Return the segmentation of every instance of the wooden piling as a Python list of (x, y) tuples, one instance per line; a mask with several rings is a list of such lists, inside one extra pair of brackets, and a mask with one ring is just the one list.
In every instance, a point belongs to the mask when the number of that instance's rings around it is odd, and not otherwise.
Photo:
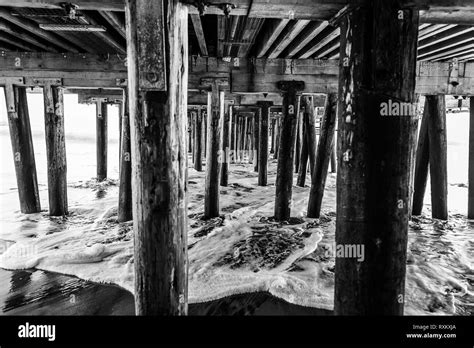
[(119, 194), (118, 217), (118, 222), (125, 222), (133, 219), (132, 209), (133, 211), (132, 194), (132, 163), (130, 127), (129, 96), (127, 89), (125, 87), (123, 95), (123, 107), (121, 108), (122, 114), (120, 118), (122, 121), (122, 130), (121, 139), (122, 137), (120, 152), (120, 171)]
[(206, 158), (207, 154), (207, 136), (208, 138), (207, 129), (208, 116), (207, 113), (207, 108), (206, 106), (206, 111), (203, 111), (202, 114), (202, 135), (203, 133), (202, 142), (202, 147), (204, 158)]
[(309, 199), (307, 212), (307, 216), (311, 218), (319, 218), (320, 216), (322, 203), (327, 175), (333, 144), (334, 132), (336, 121), (336, 112), (337, 94), (329, 94), (326, 99), (326, 102), (324, 116), (321, 128), (320, 138), (317, 151), (316, 161), (312, 178), (312, 182)]
[(447, 201), (447, 147), (446, 124), (446, 108), (444, 95), (431, 95), (426, 97), (428, 107), (430, 116), (428, 120), (429, 154), (430, 169), (431, 189), (432, 217), (438, 219), (447, 220), (448, 216)]
[[(119, 134), (119, 163), (121, 163), (121, 157), (122, 139), (122, 128), (123, 118), (122, 120), (123, 112), (123, 100), (122, 103), (117, 103), (118, 113)], [(121, 169), (119, 164), (119, 171)]]
[[(248, 151), (247, 153), (248, 147), (248, 143), (249, 139), (248, 132), (248, 117), (244, 117), (243, 136), (243, 153), (247, 154), (248, 158), (246, 159), (249, 160)], [(244, 155), (241, 156), (244, 157)], [(243, 157), (242, 159), (244, 159)]]
[(253, 146), (252, 151), (253, 151), (252, 155), (254, 167), (254, 172), (258, 172), (259, 146), (260, 141), (259, 140), (259, 130), (261, 114), (261, 110), (260, 108), (255, 112), (253, 120)]
[(418, 137), (418, 144), (416, 154), (414, 180), (414, 189), (412, 207), (412, 215), (421, 215), (423, 207), (424, 197), (427, 183), (429, 166), (429, 148), (428, 125), (429, 114), (428, 99), (425, 99), (423, 114)]
[(331, 149), (330, 166), (330, 172), (332, 173), (336, 173), (337, 169), (336, 151), (336, 145), (335, 147), (336, 142), (334, 139), (333, 142)]
[(206, 165), (205, 191), (204, 204), (204, 218), (207, 219), (218, 217), (220, 213), (219, 204), (219, 177), (220, 173), (219, 152), (221, 149), (221, 132), (224, 115), (224, 91), (219, 91), (219, 87), (217, 81), (212, 82), (212, 92), (208, 93), (208, 131)]
[(297, 106), (296, 105), (297, 114), (296, 135), (295, 139), (294, 154), (294, 172), (298, 174), (300, 164), (300, 160), (301, 152), (303, 145), (303, 118), (304, 114), (301, 109), (300, 102), (300, 97), (298, 97)]
[(275, 149), (275, 129), (276, 119), (273, 118), (271, 121), (271, 146), (270, 153), (274, 153)]
[(202, 122), (203, 124), (201, 108), (198, 108), (195, 120), (194, 145), (195, 143), (194, 150), (194, 169), (199, 172), (203, 171), (202, 170)]
[(267, 174), (269, 138), (268, 132), (269, 128), (269, 118), (270, 106), (273, 105), (273, 102), (265, 101), (259, 101), (257, 104), (261, 107), (261, 112), (259, 120), (260, 123), (259, 128), (259, 132), (258, 169), (258, 186), (267, 186)]
[[(127, 29), (128, 75), (132, 146), (134, 239), (135, 293), (136, 315), (187, 315), (188, 290), (187, 271), (187, 179), (186, 123), (188, 68), (188, 47), (187, 36), (188, 8), (177, 0), (164, 1), (148, 0), (125, 0)], [(166, 91), (154, 89), (154, 82), (166, 87)], [(140, 70), (151, 67), (157, 70), (150, 72)], [(160, 69), (161, 62), (166, 73)], [(151, 64), (144, 66), (145, 60)]]
[(60, 87), (47, 84), (43, 87), (44, 104), (45, 110), (45, 129), (48, 176), (49, 215), (53, 216), (62, 216), (68, 214), (67, 183), (67, 169), (64, 122), (64, 110), (63, 91)]
[(99, 99), (96, 103), (96, 145), (97, 167), (97, 180), (102, 181), (107, 178), (107, 165), (108, 135), (107, 131), (108, 125), (108, 118), (107, 103)]
[(222, 147), (221, 152), (219, 158), (221, 162), (220, 171), (220, 185), (224, 187), (228, 185), (228, 179), (229, 159), (229, 155), (230, 147), (229, 149), (230, 141), (230, 124), (232, 112), (232, 107), (230, 104), (227, 109), (228, 110), (224, 115), (223, 129), (222, 142)]
[(313, 175), (316, 161), (317, 146), (316, 121), (316, 115), (314, 111), (314, 98), (311, 96), (303, 96), (302, 99), (302, 104), (304, 108), (306, 122), (307, 136), (306, 140), (307, 144), (307, 148), (310, 165), (310, 170), (311, 176)]
[(9, 85), (5, 85), (4, 90), (7, 107), (10, 135), (13, 153), (21, 213), (25, 214), (36, 213), (41, 211), (38, 189), (37, 177), (33, 144), (29, 116), (26, 92), (26, 88)]
[(369, 0), (360, 7), (352, 9), (341, 20), (341, 41), (339, 65), (338, 148), (336, 244), (347, 251), (348, 246), (360, 247), (362, 257), (336, 257), (335, 274), (335, 306), (334, 311), (336, 315), (402, 315), (405, 301), (405, 284), (410, 188), (410, 171), (416, 134), (416, 115), (402, 115), (383, 112), (391, 102), (398, 105), (398, 110), (407, 103), (413, 105), (415, 98), (416, 67), (419, 15), (417, 7), (406, 7), (404, 1)]
[(474, 219), (474, 96), (470, 96), (470, 113), (469, 136), (469, 157), (468, 178), (468, 219)]
[(278, 159), (278, 155), (280, 142), (280, 137), (281, 121), (283, 121), (279, 118), (277, 118), (275, 124), (275, 146), (273, 159)]
[(275, 219), (279, 221), (284, 221), (290, 219), (293, 179), (294, 153), (296, 130), (297, 106), (298, 100), (297, 92), (304, 89), (304, 82), (300, 81), (279, 81), (278, 88), (283, 92), (283, 120), (281, 128), (280, 143), (278, 147), (278, 163), (276, 180), (275, 215)]
[(306, 118), (306, 114), (303, 114), (303, 131), (301, 151), (300, 153), (299, 168), (297, 178), (297, 183), (296, 185), (300, 187), (304, 187), (307, 173), (308, 165), (308, 150), (307, 131), (308, 131), (307, 127), (304, 123)]
[(235, 154), (236, 162), (241, 163), (242, 159), (241, 157), (242, 151), (242, 124), (243, 120), (241, 116), (237, 114), (236, 134), (236, 147)]

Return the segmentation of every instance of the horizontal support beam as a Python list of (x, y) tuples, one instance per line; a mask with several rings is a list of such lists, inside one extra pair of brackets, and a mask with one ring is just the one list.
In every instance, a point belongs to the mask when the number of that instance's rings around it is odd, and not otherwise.
[[(305, 82), (305, 93), (336, 93), (338, 89), (339, 62), (334, 60), (294, 59), (259, 59), (253, 60), (240, 58), (237, 65), (235, 61), (227, 62), (217, 58), (190, 57), (188, 87), (190, 93), (201, 92), (205, 89), (200, 82), (204, 79), (217, 78), (229, 80), (229, 86), (223, 87), (226, 91), (235, 94), (259, 93), (258, 100), (265, 100), (265, 94), (280, 94), (276, 82), (297, 80)], [(6, 52), (0, 59), (0, 77), (24, 77), (26, 85), (35, 85), (34, 78), (61, 78), (63, 87), (114, 88), (118, 89), (126, 85), (127, 73), (123, 58), (115, 56), (106, 57), (98, 55), (86, 54), (24, 53)], [(416, 92), (420, 94), (443, 94), (474, 95), (474, 62), (461, 62), (455, 70), (450, 62), (418, 62)], [(450, 84), (453, 76), (455, 83)], [(278, 105), (278, 100), (271, 100)]]
[[(274, 0), (270, 1), (266, 0), (226, 0), (224, 3), (234, 4), (235, 8), (231, 10), (231, 15), (265, 18), (299, 19), (316, 20), (328, 20), (338, 13), (344, 6), (361, 4), (365, 0)], [(468, 21), (472, 20), (472, 16), (461, 11), (474, 11), (474, 6), (472, 0), (409, 0), (406, 4), (416, 6), (421, 9), (420, 18), (421, 22), (440, 23), (452, 23), (459, 20)], [(120, 11), (124, 11), (124, 0), (74, 0), (74, 4), (81, 10)], [(0, 6), (42, 8), (60, 8), (64, 0), (0, 0)], [(206, 3), (210, 4), (205, 13), (223, 15), (223, 9), (218, 5), (223, 4), (222, 0), (207, 0)], [(189, 5), (189, 14), (197, 14), (198, 10), (195, 6)], [(185, 3), (192, 4), (195, 0), (181, 0)]]

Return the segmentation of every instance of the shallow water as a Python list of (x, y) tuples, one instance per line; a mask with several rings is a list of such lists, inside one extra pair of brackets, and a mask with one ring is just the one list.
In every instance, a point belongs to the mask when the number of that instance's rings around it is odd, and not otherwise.
[[(133, 298), (129, 292), (119, 287), (94, 283), (101, 282), (117, 284), (129, 290), (133, 289), (133, 250), (130, 224), (117, 224), (114, 220), (118, 190), (112, 181), (102, 187), (89, 181), (95, 174), (95, 107), (75, 105), (74, 96), (66, 96), (66, 142), (68, 165), (68, 195), (71, 214), (66, 218), (50, 218), (47, 213), (46, 163), (41, 95), (28, 95), (41, 201), (43, 212), (26, 216), (20, 213), (11, 150), (3, 105), (0, 99), (0, 152), (2, 164), (0, 171), (0, 239), (18, 242), (12, 268), (24, 268), (28, 270), (5, 271), (0, 269), (0, 301), (10, 314), (18, 312), (70, 314), (127, 314), (133, 309)], [(276, 161), (269, 161), (269, 187), (258, 187), (252, 165), (231, 165), (229, 187), (221, 189), (221, 204), (224, 222), (213, 226), (199, 222), (199, 214), (202, 210), (204, 174), (189, 170), (189, 196), (190, 294), (191, 302), (205, 302), (190, 305), (199, 313), (250, 313), (285, 314), (301, 311), (313, 313), (332, 309), (334, 280), (334, 258), (324, 256), (324, 251), (334, 243), (335, 175), (328, 177), (323, 209), (327, 221), (315, 226), (312, 241), (306, 241), (305, 249), (294, 254), (279, 268), (273, 270), (259, 269), (231, 270), (214, 266), (218, 257), (261, 225), (261, 219), (272, 215)], [(450, 220), (446, 223), (429, 219), (430, 211), (429, 182), (425, 202), (424, 217), (410, 223), (407, 271), (406, 314), (446, 314), (469, 315), (473, 313), (473, 291), (474, 273), (472, 265), (474, 250), (473, 239), (474, 225), (465, 218), (467, 203), (468, 113), (448, 114), (448, 167)], [(112, 107), (109, 112), (109, 177), (116, 180), (118, 173), (118, 129), (116, 111)], [(309, 188), (294, 187), (293, 216), (304, 217)], [(288, 230), (292, 233), (307, 229), (306, 222), (291, 226), (263, 225)], [(95, 282), (89, 282), (60, 274), (29, 269), (38, 265), (44, 269), (78, 276)], [(71, 294), (88, 300), (69, 303)], [(95, 302), (95, 298), (107, 297), (103, 307)], [(0, 254), (7, 248), (0, 243)], [(241, 294), (251, 290), (255, 295)], [(291, 305), (287, 302), (306, 306)]]

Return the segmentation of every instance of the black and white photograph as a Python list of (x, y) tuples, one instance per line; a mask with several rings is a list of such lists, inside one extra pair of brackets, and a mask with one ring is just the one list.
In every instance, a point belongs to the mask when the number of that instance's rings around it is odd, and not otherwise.
[[(245, 331), (268, 336), (252, 343), (323, 342), (466, 346), (474, 345), (474, 139), (474, 0), (0, 0), (0, 348), (40, 344), (156, 343), (162, 334), (173, 344), (242, 343)], [(184, 333), (170, 336), (178, 324)]]

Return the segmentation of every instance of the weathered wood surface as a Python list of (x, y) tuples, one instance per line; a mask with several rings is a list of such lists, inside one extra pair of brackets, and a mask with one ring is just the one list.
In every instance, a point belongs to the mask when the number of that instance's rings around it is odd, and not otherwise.
[(132, 158), (131, 141), (130, 118), (128, 93), (127, 89), (124, 89), (123, 106), (121, 109), (122, 113), (121, 117), (122, 125), (121, 129), (122, 133), (121, 137), (120, 158), (120, 173), (119, 194), (118, 217), (118, 221), (121, 222), (132, 220), (133, 218), (132, 181)]
[(218, 217), (220, 213), (219, 196), (219, 182), (220, 168), (219, 153), (221, 149), (221, 132), (224, 115), (224, 92), (219, 90), (219, 86), (215, 80), (212, 86), (212, 91), (208, 95), (208, 115), (207, 132), (208, 136), (207, 143), (206, 169), (205, 184), (204, 207), (204, 218), (207, 219)]
[(337, 169), (336, 151), (336, 145), (335, 147), (336, 142), (334, 139), (331, 151), (330, 166), (331, 173), (336, 173)]
[(336, 125), (336, 117), (337, 95), (333, 94), (327, 95), (324, 117), (321, 128), (321, 134), (317, 150), (317, 154), (312, 177), (312, 182), (309, 199), (307, 212), (307, 216), (313, 218), (319, 218), (320, 216), (328, 169), (333, 146), (335, 125)]
[[(324, 0), (299, 0), (299, 2), (283, 0), (274, 0), (270, 3), (266, 0), (229, 0), (225, 3), (231, 4), (235, 6), (229, 15), (236, 16), (247, 16), (251, 18), (257, 17), (264, 18), (298, 19), (309, 20), (329, 20), (333, 17), (348, 4), (357, 5), (363, 4), (363, 0), (334, 0), (330, 1)], [(473, 10), (473, 3), (469, 0), (457, 0), (453, 1), (441, 0), (415, 0), (409, 2), (418, 8), (426, 8), (422, 11), (421, 18), (422, 22), (448, 22), (455, 21), (465, 13)], [(124, 11), (124, 6), (125, 0), (75, 0), (75, 4), (81, 9), (86, 10), (119, 11)], [(61, 8), (62, 0), (50, 0), (46, 1), (30, 0), (17, 0), (13, 2), (9, 0), (0, 0), (0, 6), (30, 7), (41, 8)], [(222, 9), (218, 6), (209, 6), (206, 10), (206, 14), (222, 15)], [(198, 14), (199, 12), (196, 6), (190, 5), (188, 11), (192, 14)], [(223, 3), (221, 0), (210, 0), (205, 3), (216, 5)], [(194, 3), (190, 0), (184, 0), (183, 3)]]
[(97, 180), (102, 181), (107, 178), (107, 168), (108, 146), (108, 106), (106, 102), (98, 101), (96, 105), (96, 149), (97, 171)]
[[(186, 199), (187, 183), (186, 119), (187, 101), (188, 48), (187, 35), (187, 10), (178, 0), (164, 1), (165, 45), (165, 64), (168, 75), (167, 92), (139, 89), (138, 58), (137, 50), (147, 50), (147, 41), (137, 35), (137, 19), (146, 8), (147, 3), (156, 0), (126, 0), (129, 95), (131, 127), (132, 153), (133, 210), (135, 239), (134, 247), (135, 285), (135, 295), (136, 311), (137, 315), (187, 315), (188, 290), (187, 271), (187, 203)], [(153, 26), (152, 22), (147, 24)]]
[(468, 219), (474, 219), (474, 96), (470, 96), (470, 108), (469, 141), (469, 159), (468, 180)]
[(304, 116), (300, 106), (300, 101), (301, 97), (299, 97), (297, 103), (297, 115), (296, 134), (295, 138), (294, 155), (294, 169), (295, 173), (298, 173), (299, 167), (299, 163), (303, 142), (302, 143), (303, 131), (303, 116)]
[(261, 112), (261, 108), (255, 112), (253, 119), (253, 126), (252, 133), (253, 137), (252, 139), (253, 145), (251, 151), (252, 149), (252, 158), (254, 166), (254, 172), (258, 172), (259, 146), (260, 141), (259, 140), (259, 132)]
[(279, 120), (276, 120), (275, 129), (275, 139), (274, 154), (273, 159), (278, 159), (279, 147), (280, 143), (281, 127), (282, 120), (281, 119), (277, 119)]
[(224, 114), (223, 128), (222, 135), (222, 148), (220, 153), (219, 158), (221, 162), (220, 175), (220, 186), (228, 186), (229, 164), (230, 158), (229, 154), (230, 148), (230, 127), (232, 115), (232, 106), (228, 106), (227, 110)]
[(416, 132), (416, 118), (408, 116), (381, 116), (381, 105), (389, 101), (415, 103), (416, 54), (419, 19), (417, 9), (405, 7), (400, 1), (371, 0), (366, 6), (353, 10), (344, 17), (341, 24), (341, 58), (340, 62), (338, 151), (336, 245), (364, 245), (364, 261), (360, 262), (357, 258), (337, 257), (335, 271), (335, 315), (403, 315), (405, 286), (410, 190), (410, 171)]
[[(305, 123), (303, 130), (302, 143), (300, 155), (299, 166), (297, 180), (297, 186), (302, 187), (306, 186), (305, 185), (308, 166), (308, 150), (307, 133), (308, 131), (307, 126)], [(307, 118), (306, 116), (308, 115), (303, 114), (303, 122), (306, 123)]]
[(268, 132), (269, 130), (269, 118), (270, 106), (274, 103), (270, 102), (262, 101), (257, 103), (261, 108), (259, 131), (258, 169), (258, 186), (267, 186), (267, 168), (268, 164), (269, 136)]
[(414, 189), (412, 205), (412, 215), (421, 215), (422, 211), (428, 176), (429, 164), (429, 148), (428, 125), (428, 120), (430, 116), (428, 104), (428, 99), (425, 99), (424, 108), (418, 138), (418, 143), (416, 153), (414, 180)]
[(429, 154), (431, 189), (432, 217), (438, 219), (447, 220), (448, 216), (447, 199), (447, 145), (446, 122), (446, 108), (444, 95), (437, 95), (435, 96), (426, 96), (427, 104), (429, 111), (428, 127), (429, 147)]
[(34, 152), (28, 108), (26, 92), (26, 88), (7, 85), (4, 89), (7, 106), (9, 128), (13, 154), (21, 212), (25, 214), (36, 213), (41, 211), (38, 189), (37, 177)]
[(310, 165), (310, 169), (311, 175), (313, 175), (316, 161), (317, 142), (316, 125), (316, 115), (314, 109), (314, 98), (311, 96), (303, 96), (302, 99), (302, 103), (305, 110), (306, 117), (307, 133), (307, 138), (306, 138), (308, 149), (308, 153)]
[(300, 81), (282, 81), (277, 84), (283, 95), (283, 119), (281, 128), (280, 143), (278, 147), (278, 159), (276, 181), (276, 188), (274, 216), (277, 221), (284, 221), (289, 219), (291, 214), (292, 187), (293, 183), (294, 150), (296, 133), (297, 109), (298, 98), (297, 93), (304, 89), (304, 83)]
[(45, 129), (46, 147), (48, 171), (48, 182), (49, 214), (52, 216), (62, 216), (68, 214), (67, 183), (67, 168), (64, 121), (64, 110), (63, 91), (61, 88), (48, 84), (43, 87), (43, 91), (45, 111)]
[(203, 131), (202, 133), (203, 128), (202, 124), (203, 124), (202, 120), (203, 118), (201, 108), (198, 108), (196, 112), (195, 124), (194, 141), (194, 169), (197, 171), (202, 171), (202, 137)]
[[(200, 81), (203, 77), (221, 77), (230, 78), (233, 93), (256, 92), (270, 93), (278, 98), (279, 91), (275, 84), (281, 80), (300, 80), (305, 82), (305, 90), (312, 93), (337, 93), (338, 87), (338, 60), (291, 59), (239, 58), (239, 65), (235, 66), (233, 61), (226, 62), (214, 57), (194, 57), (189, 59), (189, 69), (188, 90), (197, 92), (202, 89)], [(40, 78), (61, 78), (64, 87), (75, 87), (118, 88), (126, 84), (127, 72), (123, 59), (112, 55), (106, 59), (101, 55), (93, 54), (78, 54), (70, 53), (66, 55), (54, 53), (6, 52), (0, 58), (0, 67), (1, 75), (5, 77), (25, 76), (25, 85), (30, 86), (36, 86), (35, 79)], [(474, 94), (474, 62), (459, 62), (459, 69), (458, 83), (455, 87), (448, 83), (449, 77), (452, 72), (449, 62), (432, 62), (422, 61), (417, 63), (416, 80), (416, 94), (443, 94), (470, 95)], [(230, 87), (225, 87), (225, 92), (229, 91)]]

